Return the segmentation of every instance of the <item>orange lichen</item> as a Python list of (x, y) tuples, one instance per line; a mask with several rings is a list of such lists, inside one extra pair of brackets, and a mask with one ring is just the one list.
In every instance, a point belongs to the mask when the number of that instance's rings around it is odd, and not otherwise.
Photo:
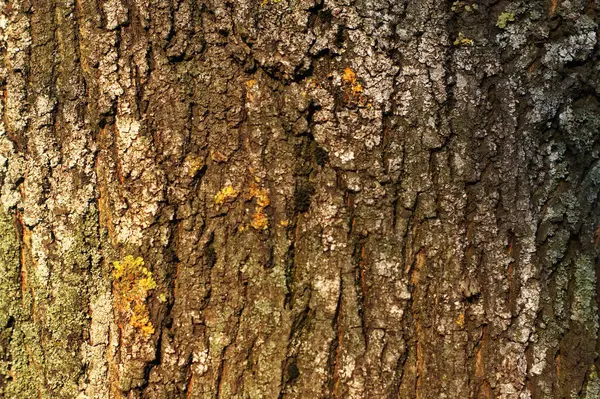
[(238, 193), (239, 192), (230, 185), (228, 185), (219, 191), (214, 197), (214, 201), (216, 205), (221, 205), (227, 202), (232, 202), (237, 197)]
[(356, 81), (356, 75), (354, 71), (350, 68), (349, 69), (348, 67), (344, 69), (344, 73), (342, 77), (342, 80), (347, 83), (354, 84)]
[(345, 68), (344, 73), (342, 77), (343, 82), (349, 85), (350, 86), (350, 90), (354, 96), (358, 96), (363, 92), (363, 88), (361, 84), (357, 81), (356, 73), (349, 68)]
[(218, 151), (212, 151), (211, 154), (211, 160), (217, 163), (222, 163), (227, 161), (227, 159), (228, 159), (226, 155)]
[(465, 317), (464, 313), (460, 313), (456, 320), (457, 325), (461, 328), (463, 328), (465, 324)]
[(255, 211), (253, 215), (252, 214), (251, 226), (257, 230), (264, 230), (268, 228), (268, 218), (261, 208), (260, 208)]
[(150, 320), (149, 312), (146, 304), (146, 300), (150, 291), (156, 288), (156, 283), (152, 276), (152, 274), (144, 265), (144, 260), (140, 257), (135, 258), (129, 254), (121, 261), (114, 261), (112, 274), (113, 280), (113, 290), (115, 305), (120, 317), (127, 321), (131, 326), (142, 331), (147, 336), (154, 334), (154, 328)]
[(350, 104), (359, 105), (363, 106), (367, 104), (368, 100), (366, 96), (362, 95), (364, 90), (362, 85), (359, 81), (353, 69), (346, 67), (342, 76), (342, 82), (344, 87), (344, 91), (346, 95), (346, 102)]
[(252, 79), (245, 82), (245, 94), (247, 102), (252, 103), (256, 103), (259, 98), (259, 92), (258, 88), (257, 81), (256, 79)]
[(254, 228), (258, 230), (264, 230), (268, 228), (268, 218), (264, 211), (265, 208), (270, 205), (270, 200), (268, 196), (268, 191), (257, 184), (253, 182), (250, 187), (249, 195), (250, 199), (255, 199), (257, 206), (252, 216), (252, 219), (250, 225)]
[(250, 187), (250, 197), (256, 199), (256, 201), (258, 206), (264, 208), (270, 204), (270, 201), (268, 197), (268, 192), (265, 188), (260, 188), (257, 184), (253, 183), (252, 183)]
[(556, 13), (558, 6), (559, 1), (557, 0), (551, 0), (549, 16), (554, 16)]

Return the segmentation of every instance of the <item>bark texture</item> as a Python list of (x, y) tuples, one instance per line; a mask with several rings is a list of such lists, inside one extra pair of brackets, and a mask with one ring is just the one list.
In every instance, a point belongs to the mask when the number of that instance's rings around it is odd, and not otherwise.
[(600, 109), (599, 4), (597, 0), (469, 1), (407, 0), (0, 0), (0, 318), (0, 396), (7, 398), (274, 398), (579, 398), (600, 398), (598, 321), (600, 192)]

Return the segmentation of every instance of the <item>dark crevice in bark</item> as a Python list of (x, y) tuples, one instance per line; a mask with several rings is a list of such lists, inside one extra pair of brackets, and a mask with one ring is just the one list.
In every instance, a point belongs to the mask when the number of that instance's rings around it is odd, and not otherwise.
[(307, 30), (312, 30), (317, 20), (317, 19), (322, 18), (328, 14), (323, 14), (323, 11), (325, 0), (314, 0), (314, 5), (308, 8), (308, 13), (309, 11), (310, 15), (308, 23)]
[(220, 354), (219, 360), (219, 366), (217, 371), (217, 375), (215, 383), (214, 394), (214, 399), (219, 399), (220, 395), (221, 387), (221, 382), (223, 377), (223, 373), (225, 365), (225, 356), (227, 349), (229, 345), (223, 348)]
[(214, 244), (214, 232), (211, 232), (208, 239), (204, 245), (204, 254), (205, 264), (208, 270), (213, 268), (217, 261), (217, 255), (216, 250)]
[(390, 392), (389, 399), (395, 399), (400, 397), (400, 390), (402, 385), (405, 372), (406, 363), (408, 359), (409, 355), (409, 350), (405, 349), (402, 355), (399, 357), (394, 369), (394, 381), (392, 384), (392, 389)]
[[(311, 318), (311, 310), (307, 304), (306, 307), (300, 312), (295, 315), (292, 322), (286, 348), (286, 356), (283, 365), (283, 371), (280, 386), (279, 399), (283, 399), (285, 395), (287, 387), (293, 384), (299, 376), (300, 372), (296, 364), (297, 351), (301, 343), (302, 335)], [(290, 375), (290, 368), (292, 368), (292, 375)], [(309, 303), (310, 299), (306, 302)]]
[(143, 383), (136, 389), (143, 393), (145, 388), (149, 385), (150, 379), (150, 374), (155, 367), (159, 367), (161, 364), (161, 353), (162, 355), (161, 347), (164, 330), (160, 327), (158, 337), (155, 344), (155, 356), (154, 360), (145, 363), (143, 375), (144, 375)]
[(291, 138), (296, 156), (294, 168), (295, 188), (294, 186), (293, 208), (294, 220), (296, 220), (299, 214), (305, 213), (310, 209), (312, 198), (311, 198), (315, 191), (311, 178), (315, 176), (319, 169), (327, 160), (327, 153), (319, 146), (311, 132), (313, 125), (313, 119), (315, 112), (320, 109), (318, 105), (311, 103), (307, 108), (305, 117), (307, 122), (308, 131), (296, 137)]
[(368, 330), (367, 320), (365, 312), (368, 308), (367, 299), (367, 285), (365, 276), (366, 272), (365, 257), (365, 248), (367, 237), (354, 238), (354, 246), (352, 255), (352, 259), (354, 266), (354, 279), (357, 298), (357, 309), (360, 320), (362, 337), (365, 345), (365, 351), (369, 349)]
[[(226, 372), (227, 352), (230, 347), (235, 347), (238, 337), (242, 320), (242, 316), (246, 307), (248, 299), (248, 282), (242, 282), (243, 288), (242, 305), (234, 312), (233, 317), (235, 317), (235, 323), (230, 332), (232, 337), (230, 342), (226, 345), (225, 345), (220, 354), (219, 366), (217, 372), (214, 391), (214, 399), (219, 399), (221, 394), (223, 377), (225, 372)], [(249, 362), (249, 356), (247, 356), (246, 361)]]
[[(290, 241), (285, 257), (285, 282), (286, 290), (284, 302), (284, 308), (292, 310), (293, 306), (293, 291), (295, 267), (295, 249), (296, 237), (293, 237)], [(296, 226), (298, 222), (296, 218), (296, 220), (292, 226), (295, 236)]]
[(398, 217), (399, 207), (398, 208), (399, 197), (397, 193), (397, 189), (395, 186), (394, 193), (392, 203), (392, 231), (395, 232), (396, 230), (397, 225), (398, 221)]

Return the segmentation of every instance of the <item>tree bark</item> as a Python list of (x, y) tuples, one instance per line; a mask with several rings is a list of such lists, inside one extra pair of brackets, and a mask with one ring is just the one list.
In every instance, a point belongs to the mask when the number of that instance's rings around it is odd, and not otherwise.
[(598, 321), (599, 281), (600, 99), (599, 4), (597, 0), (492, 1), (386, 0), (0, 0), (0, 209), (0, 396), (7, 398), (418, 398), (600, 398)]

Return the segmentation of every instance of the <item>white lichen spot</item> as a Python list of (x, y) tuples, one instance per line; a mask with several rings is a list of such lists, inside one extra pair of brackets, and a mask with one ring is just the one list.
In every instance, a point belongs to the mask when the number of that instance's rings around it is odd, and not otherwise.
[(44, 242), (49, 239), (48, 235), (37, 233), (43, 229), (39, 226), (33, 229), (31, 236), (32, 254), (35, 260), (34, 264), (35, 266), (35, 274), (38, 281), (41, 285), (47, 285), (50, 276), (50, 272), (47, 260), (47, 254)]
[(106, 18), (107, 23), (106, 28), (109, 30), (113, 30), (127, 22), (128, 18), (127, 12), (127, 8), (122, 4), (120, 0), (109, 0), (103, 3), (103, 8)]
[(195, 373), (200, 376), (205, 374), (208, 370), (209, 366), (208, 362), (209, 358), (208, 354), (208, 350), (204, 350), (199, 352), (194, 351), (192, 357), (193, 368)]
[(375, 262), (374, 267), (374, 271), (377, 275), (385, 277), (390, 277), (395, 274), (395, 273), (399, 267), (399, 263), (395, 261), (391, 261), (384, 258)]
[(340, 371), (340, 377), (344, 378), (345, 379), (349, 379), (351, 378), (355, 368), (355, 360), (351, 358), (348, 358), (343, 366)]
[(36, 97), (35, 108), (38, 118), (42, 118), (44, 116), (51, 114), (52, 111), (54, 107), (54, 103), (50, 101), (49, 97), (42, 95), (40, 95)]
[(346, 164), (354, 160), (355, 159), (355, 155), (353, 151), (352, 150), (348, 150), (348, 151), (342, 153), (338, 152), (335, 153), (335, 156), (339, 158), (342, 163), (342, 164)]
[(140, 130), (140, 122), (133, 118), (126, 116), (120, 116), (116, 118), (116, 125), (118, 133), (118, 146), (120, 151), (124, 152), (128, 150), (131, 146), (133, 141), (138, 137)]
[(396, 319), (397, 320), (401, 321), (404, 314), (404, 310), (397, 305), (397, 304), (394, 303), (390, 306), (389, 311), (390, 315)]
[(92, 317), (90, 324), (90, 343), (92, 346), (99, 345), (108, 345), (109, 329), (109, 324), (113, 317), (112, 312), (113, 312), (111, 296), (109, 292), (104, 292), (92, 298), (90, 306)]
[(397, 281), (395, 287), (396, 285), (396, 291), (398, 296), (402, 299), (407, 300), (411, 298), (411, 295), (409, 291), (407, 283), (403, 281)]
[(326, 312), (333, 314), (336, 310), (340, 286), (340, 280), (336, 278), (332, 279), (327, 279), (323, 276), (319, 276), (315, 278), (313, 284), (313, 288), (316, 294), (316, 299), (320, 302), (324, 303), (324, 305)]

